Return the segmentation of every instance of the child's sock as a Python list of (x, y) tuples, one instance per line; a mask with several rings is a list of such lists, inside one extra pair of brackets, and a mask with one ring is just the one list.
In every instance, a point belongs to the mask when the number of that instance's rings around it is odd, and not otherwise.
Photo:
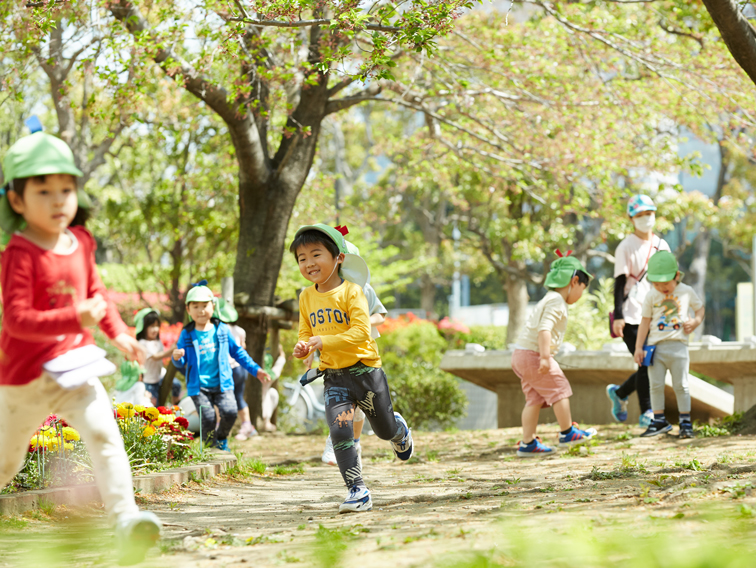
[(679, 416), (679, 422), (686, 422), (690, 423), (691, 421), (690, 413), (680, 413)]
[(561, 432), (562, 435), (566, 435), (569, 434), (572, 430), (573, 426), (571, 425), (569, 428)]
[(360, 438), (355, 438), (354, 441), (355, 444), (358, 444), (360, 442)]
[(657, 422), (666, 423), (666, 420), (664, 412), (659, 413), (655, 412), (654, 413), (654, 421)]

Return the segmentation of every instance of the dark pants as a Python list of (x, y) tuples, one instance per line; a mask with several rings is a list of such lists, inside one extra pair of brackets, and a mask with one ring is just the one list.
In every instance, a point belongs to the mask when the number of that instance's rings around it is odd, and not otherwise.
[[(162, 379), (157, 383), (153, 383), (151, 384), (145, 383), (145, 389), (149, 392), (151, 396), (157, 400), (159, 396), (160, 389), (162, 385), (163, 379)], [(181, 393), (182, 385), (180, 381), (176, 378), (174, 378), (172, 384), (171, 393), (173, 398), (178, 398)], [(170, 401), (171, 403), (174, 401)]]
[[(626, 398), (632, 393), (637, 391), (641, 414), (651, 409), (650, 390), (648, 372), (648, 367), (642, 366), (634, 373), (617, 389), (616, 394), (621, 398)], [(630, 324), (626, 324), (623, 332), (624, 336), (623, 339), (631, 354), (634, 355), (638, 329), (639, 325)]]
[(324, 381), (324, 395), (327, 420), (338, 466), (347, 487), (363, 484), (357, 451), (354, 445), (353, 419), (356, 404), (364, 411), (376, 435), (383, 440), (400, 440), (404, 434), (404, 429), (395, 417), (385, 373), (381, 368), (372, 368), (359, 363), (351, 367), (327, 370)]
[(233, 368), (232, 373), (234, 384), (234, 394), (238, 411), (240, 411), (248, 407), (244, 395), (247, 376), (247, 371), (240, 366)]
[[(230, 390), (223, 392), (201, 388), (199, 395), (191, 396), (197, 410), (201, 417), (202, 434), (204, 442), (208, 443), (211, 439), (218, 440), (226, 440), (237, 417), (237, 407), (234, 392)], [(216, 415), (214, 406), (218, 407), (220, 420), (216, 430)]]

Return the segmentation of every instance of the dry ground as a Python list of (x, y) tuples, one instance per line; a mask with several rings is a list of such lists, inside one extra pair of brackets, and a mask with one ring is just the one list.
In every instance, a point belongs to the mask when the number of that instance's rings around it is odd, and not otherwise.
[[(236, 446), (248, 458), (260, 458), (267, 464), (303, 464), (302, 472), (275, 475), (270, 466), (264, 475), (242, 473), (140, 499), (145, 508), (155, 511), (167, 524), (162, 546), (150, 555), (145, 565), (206, 568), (295, 565), (336, 567), (353, 558), (360, 567), (477, 566), (687, 566), (753, 566), (756, 549), (756, 437), (744, 436), (681, 440), (669, 436), (647, 439), (635, 438), (641, 430), (600, 426), (598, 444), (536, 461), (515, 458), (517, 429), (416, 434), (416, 456), (408, 463), (395, 462), (387, 442), (363, 436), (365, 478), (373, 493), (373, 512), (339, 516), (338, 505), (346, 495), (337, 468), (321, 464), (322, 436), (262, 436)], [(0, 520), (0, 566), (31, 566), (40, 561), (40, 550), (49, 550), (58, 565), (99, 566), (112, 564), (110, 541), (101, 510), (56, 510), (30, 518)], [(541, 429), (546, 441), (556, 438), (556, 426)]]

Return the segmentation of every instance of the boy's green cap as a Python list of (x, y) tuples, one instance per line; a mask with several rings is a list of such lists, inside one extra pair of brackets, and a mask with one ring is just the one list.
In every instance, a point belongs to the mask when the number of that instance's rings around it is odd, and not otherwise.
[(192, 287), (187, 294), (185, 303), (187, 304), (191, 302), (202, 302), (215, 301), (215, 297), (212, 291), (207, 286), (207, 280), (202, 280), (197, 283), (192, 284)]
[(225, 323), (232, 323), (237, 321), (239, 317), (238, 313), (233, 304), (221, 298), (219, 299), (215, 309), (214, 316), (216, 317)]
[[(647, 277), (648, 281), (662, 283), (674, 280), (679, 270), (678, 264), (674, 255), (668, 251), (658, 251), (650, 259), (648, 265)], [(682, 277), (682, 272), (680, 276)]]
[(299, 228), (295, 235), (295, 239), (302, 233), (309, 230), (314, 230), (322, 232), (335, 242), (340, 252), (344, 254), (345, 258), (341, 265), (339, 272), (342, 278), (357, 284), (361, 287), (363, 287), (370, 282), (370, 271), (365, 261), (360, 257), (358, 248), (347, 241), (343, 236), (348, 233), (348, 229), (344, 226), (340, 226), (335, 228), (322, 223), (311, 225), (306, 225)]
[(152, 308), (144, 308), (138, 312), (135, 316), (135, 333), (138, 335), (144, 328), (144, 320), (147, 314), (153, 312), (158, 313)]
[(559, 258), (552, 263), (548, 274), (545, 281), (546, 288), (562, 288), (569, 285), (572, 278), (578, 270), (584, 272), (591, 278), (578, 259), (572, 256), (565, 256)]
[[(54, 174), (69, 174), (80, 178), (84, 174), (76, 167), (71, 149), (63, 140), (43, 132), (37, 132), (19, 139), (8, 151), (3, 160), (3, 175), (5, 184), (15, 179)], [(3, 190), (0, 196), (0, 227), (7, 233), (11, 234), (24, 228), (25, 224), (24, 220), (12, 210)], [(91, 208), (91, 201), (84, 190), (78, 190), (77, 194), (79, 207), (86, 208)]]

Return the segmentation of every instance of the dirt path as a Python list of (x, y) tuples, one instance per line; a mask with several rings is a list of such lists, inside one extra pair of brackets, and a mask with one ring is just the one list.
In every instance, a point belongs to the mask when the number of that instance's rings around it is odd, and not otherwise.
[[(343, 555), (359, 559), (359, 567), (450, 566), (528, 566), (527, 558), (554, 567), (571, 555), (581, 555), (582, 565), (593, 566), (586, 558), (600, 558), (595, 566), (606, 566), (610, 560), (654, 555), (659, 546), (678, 547), (696, 561), (712, 553), (725, 566), (719, 539), (725, 539), (727, 553), (739, 558), (756, 553), (756, 492), (756, 437), (735, 437), (681, 440), (667, 436), (653, 439), (630, 438), (624, 427), (603, 427), (598, 445), (543, 460), (523, 460), (515, 457), (516, 429), (416, 435), (417, 458), (406, 464), (393, 461), (388, 444), (373, 437), (363, 437), (365, 477), (373, 493), (374, 510), (370, 513), (338, 515), (338, 505), (345, 495), (337, 468), (319, 463), (322, 437), (265, 436), (238, 445), (246, 456), (274, 464), (304, 463), (303, 473), (246, 475), (189, 486), (143, 500), (143, 506), (157, 512), (167, 524), (162, 549), (151, 555), (146, 565), (209, 567), (298, 565), (337, 567)], [(76, 530), (78, 519), (95, 520), (92, 550), (77, 559), (76, 565), (103, 565), (108, 559), (107, 534), (100, 511), (76, 511), (77, 522), (60, 518), (67, 512), (57, 511), (56, 531)], [(31, 540), (43, 533), (52, 539), (51, 520), (32, 520), (22, 531)], [(11, 555), (0, 553), (0, 566), (19, 566), (24, 550)], [(9, 525), (0, 533), (0, 545), (15, 538), (21, 531)], [(544, 439), (553, 439), (556, 428), (545, 428)]]

